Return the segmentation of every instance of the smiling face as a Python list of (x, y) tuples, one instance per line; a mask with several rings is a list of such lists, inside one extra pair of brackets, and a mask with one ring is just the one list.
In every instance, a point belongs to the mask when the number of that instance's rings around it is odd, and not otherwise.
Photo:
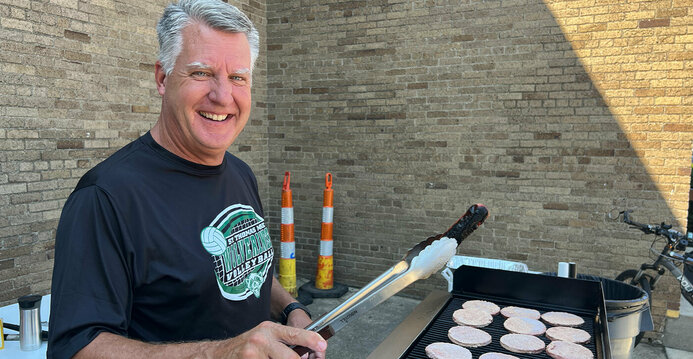
[(185, 27), (182, 32), (183, 38), (182, 49), (170, 74), (166, 75), (160, 63), (156, 63), (156, 74), (157, 88), (162, 97), (161, 113), (158, 121), (151, 131), (155, 141), (171, 152), (190, 161), (207, 165), (217, 165), (221, 163), (225, 152), (241, 132), (248, 120), (251, 107), (251, 59), (248, 41), (245, 33), (231, 33), (215, 30), (205, 25), (194, 23)]

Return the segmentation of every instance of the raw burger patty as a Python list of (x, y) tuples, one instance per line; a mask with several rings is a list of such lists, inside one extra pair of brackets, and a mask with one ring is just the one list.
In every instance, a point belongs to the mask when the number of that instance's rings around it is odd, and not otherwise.
[(426, 346), (425, 351), (427, 356), (432, 359), (472, 359), (472, 353), (467, 349), (455, 344), (440, 342), (435, 342)]
[(584, 320), (580, 317), (576, 315), (570, 313), (562, 312), (547, 312), (541, 315), (541, 317), (546, 323), (556, 326), (565, 326), (572, 327), (579, 326), (584, 324)]
[(490, 344), (492, 339), (491, 335), (482, 330), (467, 326), (456, 326), (449, 329), (448, 334), (449, 339), (454, 343), (466, 347), (478, 347)]
[(485, 311), (492, 315), (496, 315), (500, 312), (500, 308), (494, 303), (486, 301), (480, 300), (470, 300), (463, 303), (462, 308), (469, 309), (477, 309)]
[(536, 336), (544, 334), (547, 330), (545, 325), (538, 320), (529, 318), (521, 317), (510, 317), (503, 324), (506, 329), (512, 333), (532, 335)]
[(591, 337), (589, 333), (581, 329), (569, 327), (552, 327), (546, 330), (546, 336), (549, 340), (556, 341), (564, 341), (574, 343), (588, 343)]
[(549, 356), (555, 359), (593, 359), (593, 355), (590, 350), (578, 344), (571, 343), (563, 341), (553, 341), (546, 347), (546, 351)]
[(520, 359), (516, 357), (511, 355), (499, 353), (491, 352), (483, 354), (478, 358), (481, 359)]
[(503, 348), (516, 353), (524, 353), (535, 354), (540, 353), (544, 350), (545, 346), (544, 342), (540, 339), (534, 336), (521, 334), (505, 334), (500, 339), (500, 343)]
[(501, 310), (501, 314), (507, 318), (514, 317), (524, 317), (539, 320), (541, 316), (537, 310), (519, 307), (512, 306), (508, 306)]
[(454, 322), (460, 325), (463, 325), (475, 327), (484, 327), (490, 324), (493, 320), (492, 316), (486, 312), (482, 310), (476, 309), (466, 309), (462, 308), (464, 309), (459, 309), (453, 312), (453, 318)]

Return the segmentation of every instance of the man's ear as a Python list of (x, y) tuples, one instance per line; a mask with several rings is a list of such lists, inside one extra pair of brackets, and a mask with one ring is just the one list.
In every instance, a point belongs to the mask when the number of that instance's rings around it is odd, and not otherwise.
[(159, 94), (163, 96), (165, 92), (165, 86), (166, 74), (164, 69), (160, 62), (161, 61), (157, 61), (155, 65), (155, 78), (157, 89), (159, 93)]

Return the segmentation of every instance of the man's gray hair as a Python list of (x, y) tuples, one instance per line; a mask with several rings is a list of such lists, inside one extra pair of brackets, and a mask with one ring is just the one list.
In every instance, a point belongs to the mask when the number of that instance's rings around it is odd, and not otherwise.
[(181, 0), (167, 6), (157, 25), (157, 30), (159, 45), (159, 59), (166, 74), (169, 75), (173, 69), (176, 60), (182, 49), (182, 31), (188, 24), (198, 23), (205, 24), (213, 29), (227, 32), (242, 33), (246, 34), (250, 47), (251, 57), (251, 71), (259, 54), (259, 35), (253, 24), (246, 15), (234, 6), (218, 0)]

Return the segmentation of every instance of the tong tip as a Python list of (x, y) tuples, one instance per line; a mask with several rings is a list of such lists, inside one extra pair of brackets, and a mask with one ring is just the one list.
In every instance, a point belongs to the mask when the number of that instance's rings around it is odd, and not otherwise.
[(456, 239), (459, 245), (464, 239), (481, 225), (488, 217), (489, 213), (487, 208), (482, 204), (473, 204), (462, 217), (444, 233), (445, 236)]

